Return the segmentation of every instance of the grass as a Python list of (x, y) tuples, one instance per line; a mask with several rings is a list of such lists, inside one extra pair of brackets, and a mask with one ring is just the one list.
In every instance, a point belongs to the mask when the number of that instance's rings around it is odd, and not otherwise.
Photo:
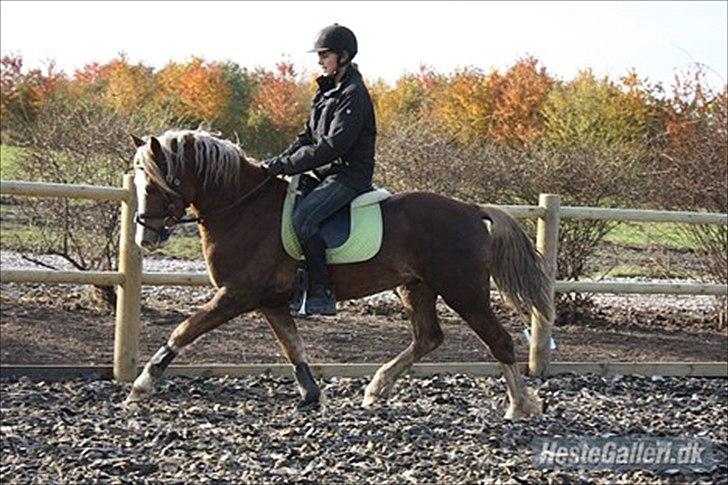
[(666, 247), (672, 249), (695, 249), (693, 242), (688, 239), (685, 235), (679, 224), (673, 223), (650, 223), (626, 222), (620, 224), (611, 231), (605, 236), (604, 240), (619, 246), (625, 246), (638, 248), (651, 247)]
[(0, 146), (0, 178), (4, 180), (8, 180), (21, 179), (18, 167), (16, 162), (18, 154), (22, 152), (23, 148), (2, 144)]
[(626, 277), (634, 277), (645, 276), (646, 268), (637, 266), (625, 265), (623, 266), (617, 266), (612, 268), (604, 274), (605, 273), (598, 273), (591, 276), (595, 276)]
[[(19, 252), (33, 252), (33, 248), (42, 240), (40, 228), (29, 226), (15, 222), (3, 220), (0, 226), (0, 247), (3, 250)], [(173, 236), (168, 246), (162, 249), (157, 251), (157, 254), (169, 257), (190, 260), (202, 259), (201, 243), (198, 236), (179, 236)], [(0, 214), (6, 216), (10, 211), (5, 206), (0, 207)]]
[(172, 236), (169, 244), (164, 248), (157, 251), (157, 254), (177, 258), (190, 260), (201, 259), (202, 255), (201, 244), (199, 236), (181, 236)]
[(648, 266), (622, 265), (618, 265), (606, 271), (596, 271), (586, 275), (586, 279), (595, 280), (607, 277), (618, 278), (634, 278), (638, 277), (657, 278), (683, 278), (687, 276), (686, 271), (672, 271), (661, 268), (656, 268)]
[(21, 225), (2, 222), (4, 223), (0, 227), (0, 246), (3, 250), (7, 250), (19, 252), (33, 252), (34, 248), (42, 241), (42, 236), (40, 230), (36, 227), (26, 227)]

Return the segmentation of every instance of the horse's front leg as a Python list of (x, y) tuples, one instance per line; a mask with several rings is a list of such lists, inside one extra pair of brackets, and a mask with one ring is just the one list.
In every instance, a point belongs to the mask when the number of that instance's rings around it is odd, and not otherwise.
[(265, 308), (261, 309), (277, 339), (287, 359), (294, 367), (294, 373), (302, 399), (297, 405), (297, 410), (301, 411), (318, 408), (320, 403), (320, 391), (307, 362), (306, 352), (302, 341), (297, 331), (297, 327), (286, 306), (282, 308)]
[(179, 325), (172, 333), (167, 343), (160, 348), (157, 352), (147, 363), (142, 372), (134, 382), (131, 390), (126, 400), (127, 403), (141, 400), (150, 395), (154, 388), (155, 381), (160, 377), (169, 364), (179, 352), (183, 348), (205, 333), (217, 327), (244, 312), (251, 310), (254, 305), (248, 304), (242, 299), (231, 296), (224, 286), (217, 291), (213, 299), (203, 306), (199, 311)]

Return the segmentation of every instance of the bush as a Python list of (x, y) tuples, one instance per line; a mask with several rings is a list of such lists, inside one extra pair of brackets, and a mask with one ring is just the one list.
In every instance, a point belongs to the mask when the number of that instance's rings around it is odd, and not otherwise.
[[(672, 96), (667, 102), (666, 111), (667, 125), (660, 145), (653, 160), (654, 185), (650, 194), (654, 204), (672, 210), (701, 210), (724, 213), (728, 212), (728, 174), (725, 169), (728, 158), (728, 92), (725, 86), (721, 92), (715, 93), (706, 88), (702, 71), (699, 67), (692, 74), (676, 80)], [(694, 276), (709, 282), (728, 284), (728, 227), (715, 225), (691, 225), (680, 226), (681, 231), (697, 248), (702, 264), (702, 271)], [(726, 301), (724, 297), (716, 299), (719, 324), (724, 326), (726, 315)]]
[(485, 144), (462, 144), (453, 138), (449, 138), (430, 122), (421, 120), (391, 128), (379, 136), (377, 147), (377, 167), (375, 171), (375, 183), (396, 191), (432, 191), (474, 203), (500, 203), (506, 200), (505, 193), (508, 187), (504, 179), (505, 169), (498, 167), (502, 159), (496, 155), (496, 146)]
[[(157, 132), (169, 127), (166, 119), (150, 111), (139, 111), (123, 116), (93, 98), (72, 98), (60, 92), (44, 101), (34, 123), (23, 126), (22, 137), (27, 147), (18, 154), (17, 166), (24, 179), (35, 181), (112, 186), (119, 187), (123, 173), (130, 169), (133, 150), (129, 134)], [(92, 201), (52, 198), (48, 199), (25, 199), (22, 209), (32, 232), (35, 228), (40, 235), (31, 248), (31, 253), (59, 255), (80, 270), (113, 270), (117, 268), (118, 252), (118, 232), (120, 208), (117, 202)], [(113, 288), (103, 289), (105, 301), (113, 303)]]
[[(568, 147), (542, 147), (516, 148), (501, 144), (484, 142), (465, 145), (447, 137), (429, 122), (421, 121), (388, 131), (378, 143), (376, 182), (396, 191), (423, 190), (436, 192), (474, 203), (513, 204), (536, 205), (540, 193), (555, 193), (561, 196), (562, 205), (611, 206), (623, 205), (639, 196), (646, 152), (641, 153), (633, 147), (626, 149), (624, 145), (584, 144)], [(561, 221), (557, 279), (577, 280), (585, 274), (587, 265), (603, 238), (617, 224), (609, 221)], [(589, 294), (562, 295), (558, 295), (557, 308), (560, 321), (570, 321), (590, 306)], [(534, 235), (535, 223), (523, 223)]]

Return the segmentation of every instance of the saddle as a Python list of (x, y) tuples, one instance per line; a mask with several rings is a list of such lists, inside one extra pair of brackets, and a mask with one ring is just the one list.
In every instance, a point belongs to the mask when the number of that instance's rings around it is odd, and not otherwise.
[[(386, 189), (375, 188), (356, 197), (349, 205), (342, 208), (323, 222), (321, 228), (321, 234), (327, 247), (326, 254), (328, 264), (340, 264), (361, 262), (373, 258), (380, 249), (383, 236), (383, 228), (380, 203), (392, 195)], [(281, 233), (283, 245), (288, 255), (297, 260), (303, 260), (304, 257), (293, 227), (292, 216), (297, 203), (317, 186), (319, 182), (316, 178), (306, 174), (299, 174), (291, 178), (283, 207)]]

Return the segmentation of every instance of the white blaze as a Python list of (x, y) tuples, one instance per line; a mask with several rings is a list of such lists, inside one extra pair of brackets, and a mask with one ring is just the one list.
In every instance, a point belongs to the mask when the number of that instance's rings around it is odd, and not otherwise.
[[(142, 214), (146, 212), (146, 189), (148, 182), (145, 171), (136, 168), (135, 173), (134, 181), (137, 197), (137, 213)], [(135, 241), (137, 245), (141, 246), (144, 234), (144, 226), (137, 224), (136, 226)]]

